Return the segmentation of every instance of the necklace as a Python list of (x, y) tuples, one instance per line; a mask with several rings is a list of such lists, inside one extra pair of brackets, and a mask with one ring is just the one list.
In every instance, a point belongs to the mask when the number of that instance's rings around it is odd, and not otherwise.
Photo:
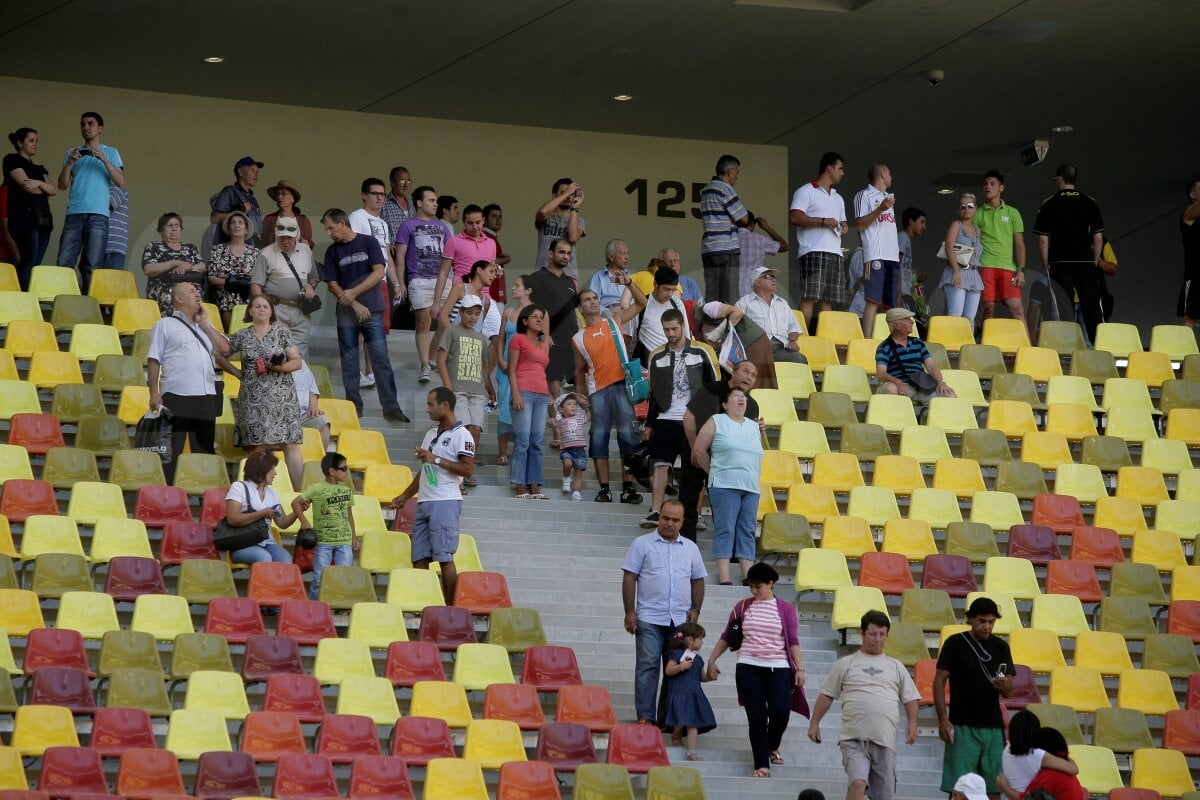
[(977, 662), (986, 679), (990, 682), (994, 677), (989, 671), (985, 664), (991, 662), (992, 658), (991, 654), (976, 641), (969, 631), (965, 631), (960, 634), (968, 643), (970, 649), (977, 659)]

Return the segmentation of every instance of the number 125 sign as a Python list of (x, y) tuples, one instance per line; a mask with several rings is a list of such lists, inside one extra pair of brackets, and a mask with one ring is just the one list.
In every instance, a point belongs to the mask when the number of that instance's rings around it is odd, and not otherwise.
[[(686, 184), (678, 181), (664, 180), (657, 183), (657, 201), (654, 215), (660, 218), (685, 219), (688, 215), (684, 208), (686, 192)], [(625, 193), (635, 196), (638, 216), (648, 216), (650, 199), (649, 194), (649, 181), (645, 178), (635, 178), (625, 188)], [(694, 181), (691, 185), (691, 202), (690, 215), (699, 220), (702, 216), (698, 207), (703, 189), (708, 184)]]

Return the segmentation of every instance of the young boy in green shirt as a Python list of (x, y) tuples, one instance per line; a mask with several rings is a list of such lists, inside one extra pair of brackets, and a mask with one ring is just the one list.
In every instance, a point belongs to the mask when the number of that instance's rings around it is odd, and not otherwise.
[[(322, 457), (321, 466), (325, 481), (311, 486), (293, 500), (292, 507), (299, 519), (301, 528), (312, 527), (317, 540), (312, 567), (313, 574), (310, 590), (310, 599), (318, 599), (322, 573), (325, 567), (331, 565), (353, 565), (353, 552), (359, 549), (361, 542), (356, 533), (352, 511), (354, 491), (344, 482), (348, 471), (346, 458), (339, 453), (331, 452)], [(303, 511), (313, 508), (313, 517), (311, 526)]]

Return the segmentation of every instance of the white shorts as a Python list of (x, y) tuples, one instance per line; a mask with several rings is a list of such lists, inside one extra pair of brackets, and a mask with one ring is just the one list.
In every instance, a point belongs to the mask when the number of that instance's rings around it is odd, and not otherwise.
[[(410, 305), (415, 310), (431, 309), (437, 278), (414, 278), (407, 283)], [(450, 291), (450, 284), (448, 280), (443, 289), (442, 302), (447, 298)]]
[(465, 426), (472, 426), (483, 427), (485, 419), (485, 407), (488, 399), (486, 394), (480, 394), (456, 392), (456, 403), (454, 411), (456, 419)]

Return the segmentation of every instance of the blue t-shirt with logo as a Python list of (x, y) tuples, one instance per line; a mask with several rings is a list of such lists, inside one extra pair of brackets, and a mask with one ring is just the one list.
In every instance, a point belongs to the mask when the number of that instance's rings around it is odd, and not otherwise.
[[(98, 214), (108, 217), (110, 212), (110, 203), (109, 190), (111, 183), (107, 167), (99, 158), (90, 155), (81, 157), (71, 166), (71, 183), (69, 191), (67, 214)], [(109, 162), (118, 169), (123, 168), (123, 163), (116, 148), (105, 145), (99, 145)], [(75, 148), (69, 148), (65, 154), (63, 164), (68, 164)]]

